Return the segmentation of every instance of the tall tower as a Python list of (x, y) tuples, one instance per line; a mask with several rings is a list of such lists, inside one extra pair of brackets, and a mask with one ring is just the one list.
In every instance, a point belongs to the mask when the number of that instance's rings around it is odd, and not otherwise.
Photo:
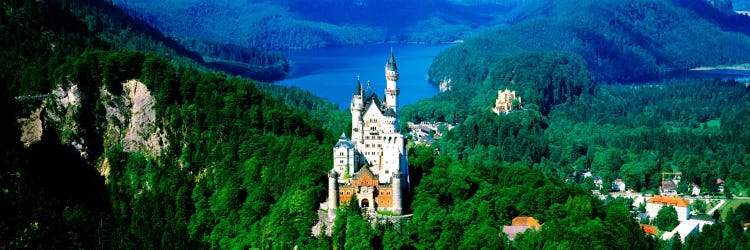
[(400, 91), (397, 86), (397, 82), (399, 78), (399, 75), (395, 59), (393, 52), (392, 48), (390, 57), (385, 66), (385, 75), (387, 83), (385, 92), (386, 96), (386, 107), (395, 111), (397, 106), (397, 96), (399, 95)]
[(393, 212), (397, 215), (401, 215), (403, 211), (402, 207), (401, 182), (402, 175), (400, 172), (396, 172), (398, 173), (393, 174), (392, 181), (392, 186), (391, 184), (393, 194), (392, 197), (393, 201), (392, 202), (392, 208)]
[(364, 91), (363, 91), (359, 76), (357, 76), (357, 80), (355, 92), (352, 99), (350, 108), (352, 121), (352, 131), (351, 136), (352, 141), (360, 143), (363, 141), (364, 125), (361, 120), (364, 109), (364, 104), (363, 100), (364, 96)]
[(328, 214), (328, 219), (332, 221), (336, 214), (336, 210), (338, 203), (337, 179), (337, 173), (332, 169), (328, 176), (328, 200), (327, 204)]

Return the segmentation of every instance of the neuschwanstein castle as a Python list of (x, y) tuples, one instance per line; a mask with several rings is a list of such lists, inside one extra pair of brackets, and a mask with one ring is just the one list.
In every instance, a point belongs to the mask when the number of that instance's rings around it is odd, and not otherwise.
[(380, 99), (377, 94), (371, 91), (369, 81), (365, 90), (357, 78), (356, 88), (351, 103), (352, 125), (351, 138), (347, 138), (344, 132), (333, 149), (333, 167), (328, 176), (328, 199), (326, 203), (329, 219), (335, 218), (336, 207), (348, 204), (354, 194), (359, 206), (369, 212), (380, 211), (390, 211), (398, 216), (402, 214), (402, 197), (409, 193), (409, 175), (404, 137), (401, 133), (398, 125), (397, 98), (400, 92), (397, 83), (399, 76), (395, 59), (392, 50), (391, 55), (385, 66), (385, 77), (387, 82), (385, 92), (385, 99)]

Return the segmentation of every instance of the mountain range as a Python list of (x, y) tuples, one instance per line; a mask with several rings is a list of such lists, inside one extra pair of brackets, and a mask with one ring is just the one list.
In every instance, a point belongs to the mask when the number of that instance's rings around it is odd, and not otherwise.
[(503, 58), (522, 52), (535, 51), (567, 51), (581, 55), (598, 80), (609, 82), (639, 82), (657, 79), (676, 71), (684, 71), (694, 67), (738, 64), (750, 61), (750, 54), (745, 52), (750, 45), (750, 17), (722, 11), (703, 1), (674, 0), (668, 1), (643, 0), (625, 1), (576, 1), (563, 0), (552, 2), (545, 13), (504, 28), (495, 30), (467, 40), (462, 44), (447, 49), (435, 59), (430, 69), (430, 77), (435, 81), (450, 80), (458, 84), (484, 81), (494, 64)]
[(425, 43), (448, 42), (464, 39), (487, 30), (520, 20), (534, 13), (542, 2), (530, 1), (468, 1), (430, 0), (399, 1), (395, 0), (375, 1), (369, 0), (347, 1), (332, 0), (312, 1), (285, 0), (279, 1), (254, 0), (250, 1), (231, 1), (227, 0), (213, 1), (196, 0), (186, 1), (173, 0), (161, 1), (133, 0), (116, 0), (112, 2), (125, 9), (132, 15), (140, 18), (171, 36), (188, 37), (196, 40), (229, 43), (241, 46), (268, 49), (299, 49), (388, 42), (407, 43)]

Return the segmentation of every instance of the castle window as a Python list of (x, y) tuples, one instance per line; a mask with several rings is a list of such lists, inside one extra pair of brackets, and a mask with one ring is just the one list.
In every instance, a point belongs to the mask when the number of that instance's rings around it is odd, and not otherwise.
[(341, 190), (340, 195), (343, 195), (345, 193), (342, 191)]
[(388, 192), (387, 191), (387, 195), (390, 195), (392, 193)]
[(350, 192), (348, 190), (346, 193), (348, 194), (346, 195), (350, 195)]

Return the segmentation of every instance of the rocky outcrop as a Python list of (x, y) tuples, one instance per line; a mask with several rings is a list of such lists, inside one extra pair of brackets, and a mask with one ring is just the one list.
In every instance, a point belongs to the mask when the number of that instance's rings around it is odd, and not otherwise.
[(44, 101), (44, 111), (41, 115), (41, 123), (44, 124), (43, 129), (55, 129), (60, 137), (61, 143), (69, 144), (76, 148), (80, 153), (82, 158), (88, 159), (88, 150), (85, 141), (80, 133), (79, 121), (76, 120), (80, 116), (81, 108), (81, 101), (83, 97), (78, 85), (72, 82), (65, 84), (59, 84), (52, 92), (48, 99)]
[(76, 83), (70, 82), (61, 84), (53, 90), (51, 94), (30, 112), (18, 118), (18, 122), (22, 129), (21, 141), (27, 147), (41, 140), (45, 130), (54, 130), (62, 143), (71, 145), (79, 151), (82, 158), (98, 163), (101, 175), (108, 176), (108, 159), (89, 159), (89, 147), (94, 146), (106, 149), (114, 145), (120, 144), (125, 152), (140, 152), (155, 158), (159, 157), (163, 149), (168, 146), (167, 135), (157, 122), (154, 106), (156, 101), (144, 84), (135, 80), (131, 80), (122, 84), (122, 95), (116, 95), (101, 87), (96, 100), (98, 106), (104, 109), (104, 120), (93, 126), (97, 131), (103, 131), (101, 141), (102, 145), (87, 145), (81, 130), (81, 112), (96, 112), (91, 110), (81, 110), (81, 101), (85, 98), (94, 98), (87, 96), (83, 97)]
[(44, 100), (41, 105), (33, 110), (29, 116), (30, 117), (24, 117), (18, 118), (18, 123), (20, 126), (22, 131), (21, 137), (21, 141), (26, 148), (35, 143), (41, 141), (43, 130), (43, 126), (41, 116), (43, 110), (46, 103)]
[(144, 152), (154, 157), (158, 157), (163, 149), (168, 145), (167, 136), (157, 124), (156, 119), (156, 114), (154, 108), (155, 100), (146, 86), (142, 83), (135, 80), (131, 80), (123, 83), (123, 96), (117, 96), (110, 93), (103, 88), (100, 90), (102, 99), (102, 103), (106, 111), (105, 138), (104, 142), (106, 147), (120, 143), (123, 147), (123, 151), (128, 152)]

